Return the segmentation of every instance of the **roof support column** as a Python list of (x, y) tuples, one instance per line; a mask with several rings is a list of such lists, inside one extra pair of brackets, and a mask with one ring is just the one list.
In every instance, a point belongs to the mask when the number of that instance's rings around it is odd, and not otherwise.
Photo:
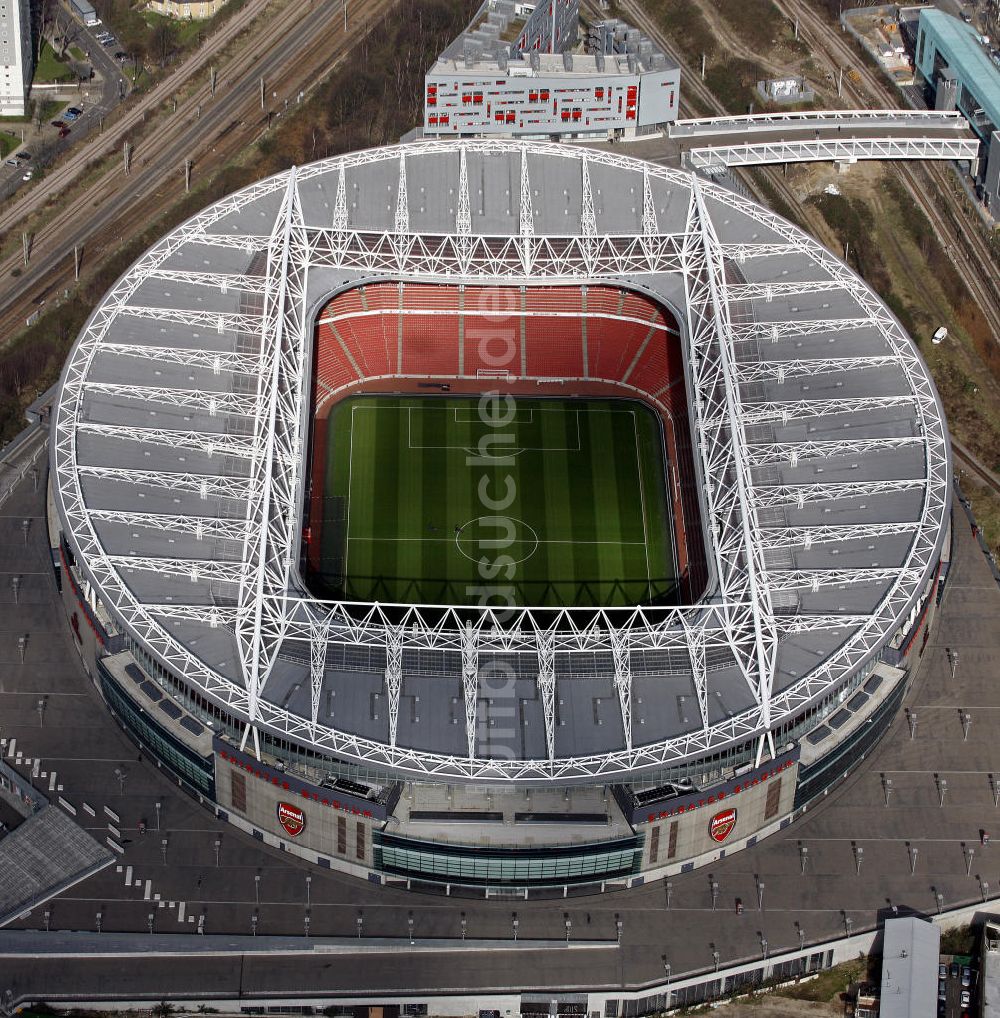
[(386, 660), (385, 677), (389, 707), (389, 741), (391, 750), (395, 750), (397, 741), (398, 719), (401, 690), (402, 668), (403, 628), (399, 626), (388, 626), (386, 630)]
[(611, 628), (608, 632), (611, 640), (614, 665), (614, 684), (619, 700), (623, 724), (625, 748), (628, 753), (632, 753), (632, 717), (631, 713), (632, 677), (629, 653), (629, 630)]
[(476, 745), (478, 690), (478, 634), (468, 622), (462, 632), (462, 671), (466, 724), (467, 747), (470, 761), (474, 758)]
[(524, 274), (527, 278), (532, 275), (534, 226), (532, 201), (527, 159), (527, 148), (522, 146), (520, 162), (519, 217), (519, 227), (522, 265)]
[(554, 637), (552, 631), (540, 631), (537, 635), (538, 671), (538, 688), (542, 703), (544, 720), (547, 756), (551, 763), (554, 759), (555, 696)]
[(325, 672), (327, 651), (331, 626), (329, 620), (316, 622), (313, 628), (310, 647), (311, 651), (311, 667), (310, 671), (311, 689), (311, 737), (315, 740), (319, 714), (319, 709)]

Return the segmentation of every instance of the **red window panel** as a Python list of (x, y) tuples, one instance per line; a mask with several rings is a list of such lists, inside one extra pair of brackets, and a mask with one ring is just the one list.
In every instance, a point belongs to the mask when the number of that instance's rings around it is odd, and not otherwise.
[(564, 109), (561, 113), (561, 121), (569, 121), (570, 117), (570, 111)]
[(533, 102), (537, 102), (539, 98), (539, 92), (529, 92), (529, 101)]
[(511, 124), (515, 123), (516, 115), (514, 111), (510, 111), (506, 113), (506, 123)]
[(483, 93), (474, 93), (473, 100), (474, 104), (482, 104), (483, 100)]
[(548, 101), (550, 97), (549, 89), (544, 89), (540, 91), (539, 96), (542, 101)]
[(572, 112), (572, 117), (573, 121), (580, 121), (582, 114), (580, 109), (574, 109)]
[(626, 120), (636, 120), (636, 112), (634, 108), (629, 108), (626, 112)]
[(430, 116), (429, 119), (429, 124), (434, 125), (438, 124), (438, 117), (436, 116)]
[(604, 98), (604, 87), (596, 87), (595, 90), (595, 97), (600, 100)]

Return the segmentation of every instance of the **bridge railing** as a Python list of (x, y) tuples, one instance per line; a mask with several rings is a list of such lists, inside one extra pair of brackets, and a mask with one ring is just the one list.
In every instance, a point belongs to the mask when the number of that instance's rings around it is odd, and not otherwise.
[(775, 112), (679, 120), (669, 126), (669, 137), (684, 137), (758, 131), (777, 127), (795, 130), (812, 130), (826, 125), (883, 126), (934, 128), (961, 128), (966, 121), (959, 111), (914, 110), (899, 109), (861, 110), (844, 110)]

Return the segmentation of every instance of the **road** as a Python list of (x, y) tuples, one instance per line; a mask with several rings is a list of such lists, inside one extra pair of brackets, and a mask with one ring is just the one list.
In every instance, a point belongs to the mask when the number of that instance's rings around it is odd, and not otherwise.
[(136, 228), (135, 209), (142, 209), (141, 223), (153, 222), (183, 191), (183, 159), (193, 159), (195, 181), (235, 157), (267, 128), (267, 115), (260, 110), (259, 81), (262, 76), (267, 84), (269, 108), (281, 110), (317, 81), (358, 41), (353, 32), (354, 19), (372, 21), (392, 5), (392, 0), (361, 0), (351, 7), (352, 29), (344, 35), (341, 0), (316, 0), (310, 8), (296, 3), (283, 11), (218, 71), (218, 87), (214, 98), (209, 95), (207, 79), (202, 89), (194, 90), (156, 130), (134, 143), (132, 173), (126, 177), (120, 165), (103, 172), (33, 236), (30, 266), (24, 267), (17, 253), (0, 262), (0, 335), (11, 336), (39, 303), (73, 282), (73, 247), (84, 246), (84, 265), (117, 248)]

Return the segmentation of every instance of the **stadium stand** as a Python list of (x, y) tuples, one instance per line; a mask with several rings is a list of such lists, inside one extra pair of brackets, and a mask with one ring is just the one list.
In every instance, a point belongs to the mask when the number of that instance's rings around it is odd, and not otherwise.
[[(696, 474), (687, 423), (687, 403), (679, 334), (675, 321), (660, 304), (640, 292), (608, 286), (466, 287), (401, 282), (370, 284), (343, 291), (332, 298), (318, 318), (314, 380), (316, 417), (325, 418), (334, 402), (359, 389), (372, 387), (366, 380), (393, 378), (396, 389), (403, 379), (453, 383), (455, 391), (475, 391), (500, 378), (512, 389), (545, 395), (547, 386), (571, 381), (578, 396), (617, 390), (624, 396), (644, 398), (663, 418), (678, 540), (677, 554), (691, 594), (702, 590), (707, 575), (700, 532)], [(323, 472), (320, 429), (314, 429), (314, 485)], [(318, 507), (318, 493), (314, 490), (311, 505)], [(526, 382), (535, 383), (529, 391), (521, 388)]]

